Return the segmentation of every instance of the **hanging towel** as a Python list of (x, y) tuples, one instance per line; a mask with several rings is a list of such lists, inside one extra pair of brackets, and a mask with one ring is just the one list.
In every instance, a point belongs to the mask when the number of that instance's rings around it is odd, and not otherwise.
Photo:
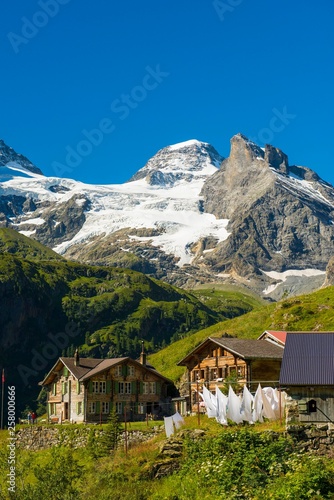
[(223, 425), (227, 425), (227, 420), (226, 416), (228, 397), (222, 393), (222, 392), (217, 385), (216, 387), (216, 391), (217, 409), (217, 414), (216, 419), (219, 423)]
[(169, 438), (173, 433), (174, 435), (174, 430), (173, 417), (171, 416), (169, 417), (164, 417), (164, 420), (165, 430), (167, 438)]
[(253, 403), (254, 399), (252, 395), (248, 389), (246, 385), (244, 385), (243, 392), (243, 394), (241, 406), (241, 414), (243, 421), (247, 421), (251, 423), (253, 423), (253, 414), (252, 416)]
[(207, 415), (209, 418), (213, 418), (217, 416), (217, 406), (212, 397), (213, 396), (209, 390), (204, 386), (203, 387), (203, 399), (206, 407)]
[(240, 398), (236, 395), (232, 387), (233, 386), (229, 386), (228, 400), (227, 411), (227, 418), (231, 420), (236, 423), (241, 423), (243, 420), (240, 412), (241, 408), (241, 402)]
[(174, 425), (175, 425), (176, 429), (178, 429), (184, 424), (184, 420), (182, 416), (178, 413), (180, 412), (176, 412), (172, 417)]
[(261, 389), (262, 395), (263, 412), (263, 416), (271, 420), (275, 420), (277, 418), (275, 412), (272, 407), (271, 404), (270, 400), (267, 397), (263, 389)]
[(254, 397), (253, 407), (253, 411), (252, 414), (253, 422), (260, 421), (258, 422), (263, 422), (263, 412), (262, 407), (263, 409), (262, 396), (262, 392), (261, 385), (259, 384)]

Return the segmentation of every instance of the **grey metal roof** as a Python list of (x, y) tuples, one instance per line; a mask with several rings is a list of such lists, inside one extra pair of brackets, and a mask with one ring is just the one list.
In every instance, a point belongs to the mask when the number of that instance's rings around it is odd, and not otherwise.
[(280, 376), (280, 385), (293, 385), (297, 386), (312, 385), (334, 385), (334, 332), (288, 332), (282, 362)]

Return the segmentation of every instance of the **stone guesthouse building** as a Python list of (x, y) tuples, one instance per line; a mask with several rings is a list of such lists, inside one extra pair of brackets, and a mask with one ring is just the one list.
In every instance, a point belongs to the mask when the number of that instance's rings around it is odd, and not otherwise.
[(80, 358), (77, 350), (73, 358), (61, 357), (52, 368), (40, 384), (47, 388), (47, 408), (48, 420), (55, 423), (59, 423), (63, 421), (78, 422), (106, 422), (112, 409), (115, 409), (121, 420), (133, 421), (145, 419), (147, 414), (154, 416), (162, 416), (170, 413), (170, 404), (169, 389), (174, 384), (158, 372), (150, 365), (146, 363), (146, 354), (142, 351), (139, 362), (128, 357), (106, 359)]

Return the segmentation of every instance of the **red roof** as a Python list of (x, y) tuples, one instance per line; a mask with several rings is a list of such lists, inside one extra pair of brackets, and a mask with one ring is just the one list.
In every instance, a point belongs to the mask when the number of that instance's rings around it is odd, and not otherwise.
[(288, 331), (275, 331), (267, 330), (267, 333), (274, 337), (278, 340), (284, 343), (286, 342), (287, 332)]
[(268, 340), (275, 341), (280, 344), (284, 346), (286, 341), (287, 331), (279, 331), (265, 330), (258, 338), (257, 340), (267, 339)]

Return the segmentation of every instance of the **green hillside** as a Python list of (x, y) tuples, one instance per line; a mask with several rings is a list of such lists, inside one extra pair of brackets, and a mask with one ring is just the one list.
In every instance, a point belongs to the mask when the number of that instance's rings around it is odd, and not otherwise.
[(202, 290), (199, 295), (175, 287), (132, 270), (112, 267), (83, 265), (63, 259), (54, 252), (35, 241), (10, 229), (2, 228), (0, 234), (0, 369), (4, 367), (10, 380), (23, 390), (19, 401), (32, 398), (38, 390), (38, 383), (60, 355), (73, 355), (75, 347), (79, 347), (81, 356), (102, 357), (130, 356), (135, 358), (139, 355), (143, 341), (147, 352), (152, 353), (182, 338), (191, 338), (195, 332), (233, 316), (247, 312), (260, 302), (246, 294), (229, 294), (221, 290)]
[(10, 228), (0, 228), (0, 254), (4, 252), (14, 254), (18, 257), (22, 257), (31, 260), (64, 260), (61, 256), (52, 250), (46, 247), (37, 241), (31, 238), (27, 238), (27, 237)]
[(305, 331), (330, 331), (334, 330), (334, 287), (327, 287), (311, 294), (291, 298), (284, 301), (263, 306), (244, 315), (209, 327), (200, 331), (189, 337), (181, 340), (154, 354), (149, 357), (151, 363), (166, 376), (176, 381), (184, 373), (185, 369), (176, 365), (187, 353), (209, 336), (221, 336), (225, 333), (241, 338), (256, 338), (266, 329), (276, 330)]

